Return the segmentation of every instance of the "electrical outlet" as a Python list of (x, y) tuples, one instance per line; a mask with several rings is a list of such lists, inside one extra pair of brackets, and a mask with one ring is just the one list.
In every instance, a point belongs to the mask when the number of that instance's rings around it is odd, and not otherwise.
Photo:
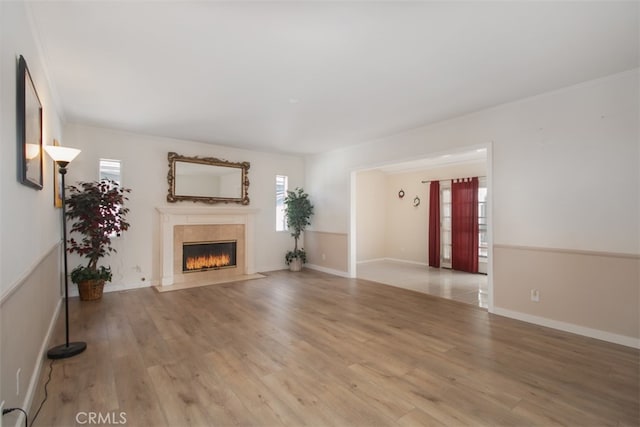
[(540, 300), (540, 293), (538, 289), (531, 289), (530, 294), (530, 298), (532, 302), (539, 302)]
[(20, 396), (20, 378), (21, 368), (18, 368), (17, 372), (16, 370), (16, 395)]
[(322, 260), (325, 261), (326, 259), (326, 254), (323, 253), (322, 256)]

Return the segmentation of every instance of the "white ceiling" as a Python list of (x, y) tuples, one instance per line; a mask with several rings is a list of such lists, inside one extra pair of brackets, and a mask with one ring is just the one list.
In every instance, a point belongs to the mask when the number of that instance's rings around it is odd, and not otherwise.
[(372, 139), (639, 66), (639, 2), (277, 2), (137, 1), (56, 1), (28, 2), (54, 93), (65, 120), (161, 136), (277, 152), (316, 153)]

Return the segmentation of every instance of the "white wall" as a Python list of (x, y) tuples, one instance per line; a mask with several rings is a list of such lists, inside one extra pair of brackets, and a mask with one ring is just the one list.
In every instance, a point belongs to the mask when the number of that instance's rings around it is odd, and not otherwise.
[(60, 217), (59, 211), (53, 207), (52, 163), (47, 156), (44, 160), (44, 189), (39, 191), (20, 184), (17, 179), (16, 95), (17, 60), (20, 54), (25, 57), (40, 100), (43, 105), (43, 141), (45, 145), (51, 145), (53, 140), (61, 138), (61, 122), (56, 110), (40, 60), (35, 42), (31, 35), (29, 21), (22, 2), (1, 2), (3, 11), (1, 41), (2, 54), (1, 61), (1, 134), (2, 142), (0, 169), (2, 176), (0, 184), (2, 211), (0, 227), (2, 234), (0, 241), (0, 291), (6, 292), (25, 271), (55, 243), (61, 238), (59, 227)]
[[(314, 228), (323, 231), (349, 232), (349, 180), (351, 171), (420, 158), (493, 143), (495, 243), (597, 250), (639, 254), (640, 250), (638, 187), (638, 69), (512, 103), (350, 148), (308, 157), (306, 175), (308, 193), (313, 194), (319, 209), (314, 219)], [(616, 210), (615, 220), (609, 220), (612, 208)]]
[[(16, 90), (17, 72), (17, 59), (22, 54), (26, 60), (43, 108), (43, 144), (51, 144), (53, 139), (61, 139), (61, 122), (48, 84), (36, 41), (31, 30), (30, 20), (24, 2), (2, 2), (0, 4), (0, 237), (0, 308), (2, 319), (0, 326), (0, 401), (5, 400), (5, 407), (14, 406), (28, 408), (41, 363), (48, 329), (55, 315), (60, 298), (60, 255), (59, 250), (61, 213), (53, 205), (53, 189), (52, 162), (46, 157), (44, 163), (43, 190), (36, 190), (20, 184), (17, 179)], [(20, 394), (16, 395), (16, 369), (21, 369)], [(16, 413), (3, 418), (7, 426), (16, 421)]]
[[(482, 146), (491, 146), (489, 163), (492, 177), (493, 245), (530, 247), (629, 254), (635, 261), (640, 253), (639, 125), (638, 88), (639, 73), (636, 69), (578, 85), (399, 134), (357, 146), (307, 158), (306, 180), (308, 192), (314, 196), (317, 205), (314, 227), (318, 231), (349, 232), (350, 174), (356, 170)], [(618, 303), (629, 308), (619, 320), (618, 331), (638, 331), (627, 326), (631, 315), (638, 323), (637, 275), (615, 285), (595, 283), (582, 284), (582, 292), (588, 293), (610, 285), (606, 292), (617, 293), (616, 286), (623, 286), (625, 298)], [(580, 322), (567, 313), (572, 313), (571, 301), (564, 301), (543, 315), (565, 322)], [(594, 298), (585, 303), (596, 318), (607, 316)], [(493, 283), (495, 295), (501, 294), (501, 287), (518, 286), (511, 280)], [(527, 306), (533, 316), (542, 312), (543, 302), (536, 306)], [(511, 307), (510, 298), (501, 299), (504, 310)], [(522, 289), (517, 292), (524, 300), (529, 289)], [(501, 261), (494, 256), (494, 264)]]
[[(113, 244), (119, 252), (104, 260), (105, 265), (111, 265), (114, 272), (113, 282), (105, 287), (106, 291), (132, 287), (147, 286), (160, 280), (159, 247), (159, 216), (155, 208), (160, 206), (193, 205), (191, 202), (166, 203), (168, 186), (167, 179), (168, 166), (167, 153), (173, 151), (186, 156), (214, 157), (235, 162), (240, 161), (250, 161), (249, 184), (250, 207), (260, 209), (255, 221), (256, 265), (257, 271), (267, 271), (285, 268), (284, 255), (294, 242), (288, 232), (275, 232), (275, 175), (289, 175), (289, 187), (304, 186), (304, 160), (300, 157), (243, 150), (189, 141), (183, 141), (74, 124), (65, 126), (65, 145), (81, 148), (82, 152), (69, 168), (68, 183), (98, 179), (98, 162), (100, 158), (118, 159), (122, 161), (122, 181), (124, 186), (131, 189), (128, 205), (130, 212), (128, 218), (132, 227)], [(70, 266), (76, 265), (81, 260), (74, 258)]]

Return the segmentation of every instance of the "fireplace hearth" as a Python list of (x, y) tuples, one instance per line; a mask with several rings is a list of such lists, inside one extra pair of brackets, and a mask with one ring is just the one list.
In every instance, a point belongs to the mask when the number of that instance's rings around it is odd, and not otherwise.
[(183, 242), (183, 250), (182, 271), (185, 273), (199, 272), (211, 270), (216, 270), (236, 267), (237, 247), (237, 241), (233, 240), (227, 241), (199, 242)]

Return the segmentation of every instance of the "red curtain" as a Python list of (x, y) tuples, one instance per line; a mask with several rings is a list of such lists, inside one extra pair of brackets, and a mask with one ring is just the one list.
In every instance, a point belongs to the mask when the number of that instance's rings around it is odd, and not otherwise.
[(478, 273), (478, 177), (476, 177), (452, 182), (452, 269), (463, 271), (474, 273)]
[(439, 268), (440, 266), (440, 188), (439, 181), (431, 181), (430, 186), (429, 222), (429, 245), (428, 249), (429, 257), (429, 266)]

